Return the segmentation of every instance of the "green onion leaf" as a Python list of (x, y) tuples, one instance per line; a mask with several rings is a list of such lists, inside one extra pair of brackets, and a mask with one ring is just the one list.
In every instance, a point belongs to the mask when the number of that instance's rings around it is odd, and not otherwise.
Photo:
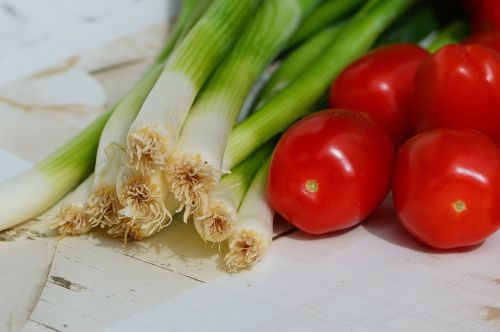
[(309, 113), (314, 104), (325, 94), (332, 82), (343, 69), (366, 52), (382, 32), (413, 4), (417, 0), (372, 0), (340, 31), (334, 43), (324, 51), (322, 55), (301, 75), (285, 89), (280, 92), (258, 111), (235, 127), (230, 136), (224, 157), (224, 169), (230, 169), (243, 160), (265, 142), (285, 129), (301, 117)]

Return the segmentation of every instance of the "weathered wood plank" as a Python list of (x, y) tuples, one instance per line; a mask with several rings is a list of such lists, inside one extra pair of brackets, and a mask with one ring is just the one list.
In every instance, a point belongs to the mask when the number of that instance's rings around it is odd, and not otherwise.
[(65, 331), (91, 331), (98, 330), (184, 291), (202, 283), (164, 268), (139, 259), (135, 259), (113, 250), (113, 247), (98, 238), (90, 236), (72, 238), (65, 238), (59, 241), (56, 254), (46, 284), (39, 301), (30, 317), (33, 320), (55, 329)]
[(18, 331), (23, 327), (26, 320), (35, 306), (45, 284), (51, 261), (53, 257), (56, 244), (56, 239), (50, 238), (32, 238), (30, 239), (15, 241), (0, 241), (0, 281), (1, 281), (0, 294), (0, 331)]

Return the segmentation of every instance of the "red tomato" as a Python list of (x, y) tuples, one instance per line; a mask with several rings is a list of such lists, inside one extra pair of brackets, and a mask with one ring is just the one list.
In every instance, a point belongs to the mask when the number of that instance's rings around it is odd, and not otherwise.
[(474, 34), (463, 41), (464, 44), (478, 44), (489, 47), (490, 48), (500, 53), (500, 30), (496, 31), (482, 32)]
[(477, 129), (491, 137), (496, 143), (500, 145), (500, 91), (500, 54), (488, 48), (477, 45), (450, 45), (444, 47), (422, 64), (416, 75), (411, 100), (411, 110), (413, 121), (417, 131), (421, 132), (429, 129), (437, 128)]
[(300, 121), (289, 129), (281, 138), (274, 153), (270, 168), (268, 187), (268, 194), (271, 204), (278, 213), (301, 230), (315, 235), (348, 228), (359, 223), (375, 210), (386, 196), (390, 188), (390, 183), (395, 156), (394, 149), (389, 137), (378, 125), (363, 114), (344, 110), (329, 110), (316, 113)]
[(330, 93), (330, 108), (342, 108), (367, 113), (371, 118), (382, 126), (390, 136), (396, 146), (400, 146), (411, 134), (411, 127), (408, 112), (408, 101), (415, 74), (420, 64), (430, 55), (427, 51), (416, 45), (408, 44), (399, 44), (380, 48), (368, 54), (354, 63), (344, 70), (334, 83)]
[(474, 3), (471, 1), (465, 2), (471, 10), (473, 14), (473, 31), (485, 31), (500, 30), (500, 0), (475, 0)]
[(434, 248), (447, 249), (474, 245), (482, 242), (500, 227), (500, 150), (488, 137), (474, 130), (437, 129), (416, 136), (409, 140), (402, 148), (397, 159), (393, 185), (393, 197), (398, 215), (403, 225), (417, 238)]

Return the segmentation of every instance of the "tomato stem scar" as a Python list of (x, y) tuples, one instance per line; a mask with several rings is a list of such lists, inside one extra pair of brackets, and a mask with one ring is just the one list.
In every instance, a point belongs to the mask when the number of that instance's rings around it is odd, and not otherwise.
[(465, 202), (461, 200), (458, 200), (454, 202), (453, 206), (454, 210), (458, 213), (460, 213), (466, 210), (467, 208), (466, 204)]
[(319, 185), (317, 181), (315, 180), (308, 180), (305, 185), (306, 191), (310, 193), (314, 193), (318, 191), (319, 189)]

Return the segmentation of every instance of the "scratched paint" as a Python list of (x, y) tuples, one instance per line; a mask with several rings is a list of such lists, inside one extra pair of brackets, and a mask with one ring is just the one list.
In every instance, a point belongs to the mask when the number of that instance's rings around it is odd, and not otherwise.
[(500, 308), (491, 306), (485, 306), (486, 312), (487, 310), (486, 319), (488, 321), (500, 321)]
[(49, 276), (49, 282), (67, 289), (69, 290), (76, 291), (80, 291), (86, 289), (86, 287), (76, 283), (74, 283), (60, 276), (56, 276), (52, 275), (53, 276)]

